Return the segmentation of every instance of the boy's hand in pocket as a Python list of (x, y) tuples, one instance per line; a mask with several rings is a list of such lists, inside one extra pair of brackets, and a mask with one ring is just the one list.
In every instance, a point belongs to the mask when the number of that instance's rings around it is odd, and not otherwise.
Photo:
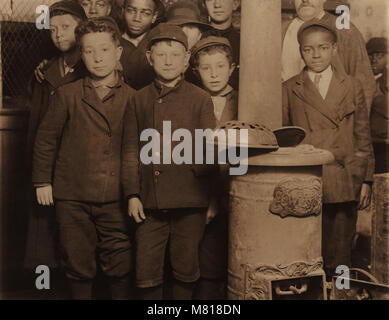
[(46, 185), (48, 186), (37, 187), (36, 189), (37, 201), (39, 205), (50, 206), (54, 205), (53, 197), (52, 186), (50, 185)]

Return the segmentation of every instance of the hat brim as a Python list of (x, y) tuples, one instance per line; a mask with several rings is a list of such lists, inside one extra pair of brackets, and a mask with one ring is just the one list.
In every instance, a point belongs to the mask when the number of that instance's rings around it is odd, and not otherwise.
[(216, 45), (221, 46), (226, 46), (232, 50), (232, 47), (229, 45), (224, 43), (218, 42), (209, 42), (204, 45), (200, 47), (196, 48), (195, 46), (191, 51), (191, 53), (192, 57), (196, 55), (198, 52), (208, 47)]
[(176, 19), (172, 19), (169, 21), (167, 21), (167, 23), (180, 26), (187, 24), (192, 24), (196, 25), (201, 28), (206, 29), (212, 29), (212, 26), (208, 24), (204, 23), (194, 19), (182, 18), (178, 18)]
[(178, 39), (171, 38), (166, 36), (156, 36), (151, 38), (147, 47), (148, 49), (149, 50), (156, 41), (168, 40), (172, 41), (176, 41), (180, 43), (184, 46), (186, 50), (188, 50), (187, 43), (185, 43), (182, 41)]

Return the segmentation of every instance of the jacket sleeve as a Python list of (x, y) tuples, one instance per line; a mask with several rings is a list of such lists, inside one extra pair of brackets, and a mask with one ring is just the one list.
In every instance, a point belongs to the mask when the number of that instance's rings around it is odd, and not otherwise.
[(369, 58), (366, 50), (365, 43), (362, 34), (352, 23), (349, 30), (343, 30), (337, 33), (343, 38), (341, 42), (343, 46), (339, 51), (343, 56), (343, 64), (346, 70), (345, 70), (347, 74), (359, 80), (362, 86), (363, 92), (365, 97), (366, 105), (369, 114), (374, 94), (376, 88), (374, 76), (371, 67)]
[(131, 97), (126, 109), (123, 122), (124, 127), (123, 131), (122, 152), (122, 160), (121, 169), (123, 192), (125, 198), (127, 198), (131, 195), (140, 195), (140, 176), (139, 171), (140, 167), (139, 156), (139, 135), (137, 118), (136, 116), (135, 99)]
[(356, 78), (353, 82), (354, 86), (354, 101), (355, 105), (354, 130), (354, 137), (356, 152), (356, 157), (367, 157), (367, 168), (366, 175), (364, 181), (367, 182), (372, 182), (373, 178), (375, 163), (374, 154), (372, 144), (370, 129), (370, 121), (367, 109), (364, 95), (363, 90), (360, 83)]
[(52, 98), (49, 105), (48, 110), (43, 119), (38, 129), (34, 145), (33, 156), (33, 160), (32, 181), (34, 184), (43, 183), (52, 183), (53, 172), (57, 151), (65, 124), (68, 118), (68, 109), (63, 92), (62, 92), (60, 88)]
[[(200, 100), (199, 98), (199, 103), (201, 104), (200, 109), (200, 119), (195, 129), (200, 129), (204, 130), (209, 129), (213, 130), (216, 126), (216, 122), (214, 114), (214, 110), (213, 103), (210, 96), (205, 96)], [(211, 164), (195, 164), (195, 159), (193, 159), (193, 163), (192, 168), (196, 176), (200, 176), (207, 175), (211, 173), (215, 170), (215, 166)], [(206, 142), (204, 137), (203, 144), (203, 150), (204, 154), (203, 159), (205, 161), (207, 156), (205, 155), (206, 149)], [(199, 141), (194, 141), (194, 146)], [(195, 148), (193, 151), (195, 155)]]
[(289, 102), (288, 94), (287, 85), (285, 81), (282, 85), (282, 125), (284, 126), (288, 126), (292, 125), (291, 122), (289, 114), (289, 107), (290, 109)]

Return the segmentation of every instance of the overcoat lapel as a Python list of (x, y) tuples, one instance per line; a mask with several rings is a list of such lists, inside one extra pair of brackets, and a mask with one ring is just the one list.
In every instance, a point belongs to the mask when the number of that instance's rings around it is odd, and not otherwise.
[[(324, 100), (312, 82), (309, 78), (308, 73), (304, 70), (298, 77), (296, 80), (296, 83), (293, 89), (294, 93), (308, 105), (318, 111), (335, 125), (338, 126), (338, 117), (336, 111), (332, 108), (328, 102), (328, 100)], [(333, 75), (330, 86), (327, 95), (328, 99), (333, 92), (330, 91), (335, 91), (338, 81)]]
[(99, 98), (93, 87), (87, 77), (83, 79), (83, 90), (82, 99), (87, 105), (89, 107), (95, 110), (101, 117), (104, 121), (108, 130), (111, 131), (110, 123), (109, 122), (108, 118), (107, 111), (103, 103)]

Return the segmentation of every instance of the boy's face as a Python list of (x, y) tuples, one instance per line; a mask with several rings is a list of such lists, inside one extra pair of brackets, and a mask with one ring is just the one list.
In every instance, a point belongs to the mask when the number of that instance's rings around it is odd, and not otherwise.
[(212, 93), (216, 94), (222, 91), (228, 84), (229, 79), (234, 69), (234, 64), (230, 65), (225, 53), (216, 51), (214, 52), (201, 54), (199, 57), (199, 63), (198, 70), (203, 84), (206, 89)]
[(110, 32), (96, 32), (86, 34), (81, 38), (82, 58), (87, 69), (95, 78), (104, 78), (111, 74), (114, 71), (122, 53), (122, 47), (118, 46), (114, 41)]
[(370, 60), (372, 69), (375, 76), (376, 75), (382, 73), (385, 71), (387, 64), (387, 53), (376, 52), (369, 55)]
[(75, 33), (75, 29), (78, 25), (78, 21), (72, 15), (68, 14), (64, 15), (60, 15), (56, 16), (50, 18), (50, 28), (51, 38), (55, 46), (62, 52), (67, 52), (75, 46), (76, 42)]
[(184, 45), (177, 41), (168, 41), (160, 41), (153, 45), (150, 52), (149, 50), (146, 54), (149, 62), (151, 66), (153, 66), (154, 70), (157, 75), (157, 77), (164, 81), (174, 81), (184, 73), (188, 64), (190, 56), (189, 52), (186, 51)]
[(298, 15), (303, 21), (307, 21), (312, 19), (318, 16), (324, 9), (324, 4), (327, 0), (295, 0), (295, 5), (296, 11)]
[(151, 26), (156, 20), (158, 13), (155, 9), (155, 4), (153, 0), (128, 0), (126, 5), (123, 11), (124, 18), (126, 22), (128, 32), (135, 37), (139, 36), (143, 34), (149, 30)]
[(109, 1), (107, 0), (79, 0), (80, 5), (82, 6), (86, 15), (88, 19), (91, 18), (107, 16), (110, 14), (111, 10), (111, 5)]
[(204, 0), (209, 15), (214, 22), (218, 23), (222, 23), (227, 21), (232, 18), (232, 12), (238, 7), (239, 3), (239, 1), (235, 0)]
[(200, 39), (202, 35), (202, 33), (198, 26), (194, 24), (186, 24), (182, 26), (182, 27), (183, 32), (185, 33), (188, 39), (188, 49), (190, 50)]
[(304, 32), (300, 49), (302, 56), (308, 68), (313, 71), (318, 73), (323, 71), (330, 65), (332, 58), (337, 52), (337, 47), (336, 43), (333, 43), (331, 36), (328, 32), (324, 31), (320, 31), (310, 32), (308, 30)]

